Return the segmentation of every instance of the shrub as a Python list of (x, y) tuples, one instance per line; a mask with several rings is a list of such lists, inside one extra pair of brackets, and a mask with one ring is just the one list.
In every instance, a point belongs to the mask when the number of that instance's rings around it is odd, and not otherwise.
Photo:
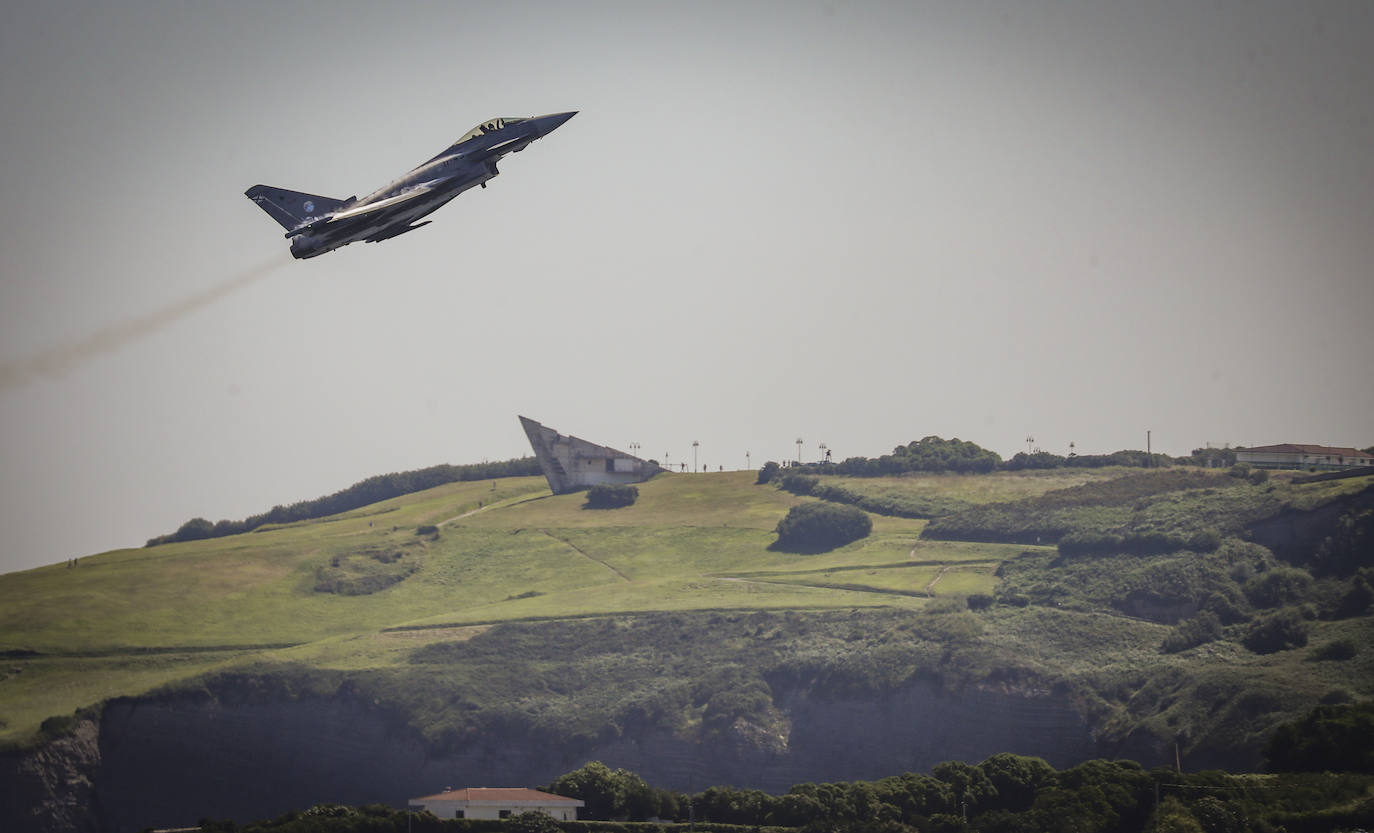
[(818, 478), (798, 473), (790, 473), (782, 476), (780, 483), (782, 489), (797, 495), (810, 495), (819, 482)]
[(1058, 544), (1058, 550), (1061, 555), (1069, 556), (1080, 555), (1102, 555), (1120, 553), (1123, 549), (1123, 537), (1113, 533), (1090, 531), (1082, 531), (1068, 534), (1061, 539)]
[(865, 537), (870, 534), (872, 527), (871, 519), (865, 512), (849, 505), (816, 502), (803, 504), (792, 508), (778, 524), (776, 530), (779, 537), (776, 546), (781, 549), (799, 552), (819, 552), (831, 549)]
[(528, 810), (512, 816), (508, 822), (508, 828), (515, 833), (561, 833), (561, 829), (552, 817), (546, 813), (538, 810)]
[(1357, 575), (1351, 581), (1349, 590), (1343, 595), (1338, 603), (1334, 612), (1336, 618), (1346, 618), (1363, 615), (1374, 601), (1374, 588), (1361, 576)]
[(1205, 529), (1193, 533), (1188, 539), (1187, 548), (1193, 552), (1206, 553), (1214, 552), (1220, 548), (1222, 541), (1220, 533), (1215, 529)]
[(416, 528), (415, 533), (417, 535), (436, 535), (440, 532), (436, 525), (421, 525)]
[(1270, 608), (1292, 603), (1301, 599), (1308, 591), (1312, 582), (1310, 575), (1299, 569), (1288, 567), (1277, 567), (1261, 574), (1246, 582), (1244, 592), (1251, 603), (1260, 608)]
[(1292, 648), (1305, 646), (1307, 642), (1307, 626), (1295, 609), (1288, 608), (1262, 618), (1251, 624), (1243, 640), (1245, 646), (1256, 653), (1264, 654)]
[(1236, 604), (1235, 600), (1220, 592), (1212, 592), (1203, 603), (1203, 609), (1215, 614), (1223, 625), (1232, 625), (1248, 621), (1249, 615)]
[(1161, 647), (1163, 653), (1176, 653), (1220, 638), (1222, 634), (1222, 626), (1217, 614), (1204, 610), (1192, 618), (1181, 621), (1165, 639)]
[(966, 601), (968, 608), (975, 611), (990, 608), (996, 600), (990, 594), (975, 593), (968, 596)]
[(635, 486), (620, 484), (599, 484), (592, 487), (588, 493), (585, 508), (600, 509), (612, 509), (633, 505), (638, 498), (638, 490)]
[(1359, 649), (1352, 639), (1339, 639), (1327, 643), (1313, 650), (1311, 657), (1313, 660), (1342, 661), (1348, 660), (1354, 657)]

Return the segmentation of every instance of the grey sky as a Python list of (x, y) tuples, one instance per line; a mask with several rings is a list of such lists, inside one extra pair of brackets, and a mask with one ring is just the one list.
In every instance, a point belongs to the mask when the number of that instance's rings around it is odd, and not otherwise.
[[(876, 454), (929, 434), (973, 440), (1009, 457), (1030, 433), (1046, 451), (1101, 452), (1145, 445), (1178, 455), (1207, 442), (1373, 444), (1374, 275), (1374, 7), (1367, 3), (333, 3), (7, 3), (0, 31), (0, 472), (0, 572), (141, 542), (194, 516), (231, 519), (333, 491), (375, 473), (528, 454), (516, 415), (657, 458), (690, 459), (693, 439), (711, 469), (793, 457), (799, 435), (810, 459), (823, 441), (840, 457)], [(414, 235), (292, 263), (278, 227), (241, 194), (257, 182), (339, 197), (368, 192), (435, 153), (482, 119), (571, 109), (581, 115), (504, 166), (489, 189), (462, 196)]]

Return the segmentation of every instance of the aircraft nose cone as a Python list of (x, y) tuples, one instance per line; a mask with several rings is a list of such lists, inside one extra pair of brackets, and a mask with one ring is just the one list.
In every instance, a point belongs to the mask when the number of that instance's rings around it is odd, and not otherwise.
[(577, 114), (578, 111), (567, 111), (569, 112), (558, 113), (541, 116), (537, 118), (538, 128), (541, 135), (546, 135), (556, 129)]

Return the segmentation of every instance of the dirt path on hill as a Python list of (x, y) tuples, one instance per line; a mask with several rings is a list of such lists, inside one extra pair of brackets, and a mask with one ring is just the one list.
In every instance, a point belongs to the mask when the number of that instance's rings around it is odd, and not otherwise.
[(441, 527), (482, 512), (497, 508), (503, 508), (532, 500), (548, 497), (547, 495), (526, 496), (522, 495), (517, 497), (491, 503), (468, 511), (456, 516), (446, 519), (435, 524), (436, 527)]
[(945, 574), (949, 570), (951, 565), (946, 565), (941, 567), (937, 573), (928, 584), (925, 589), (925, 591), (929, 596), (934, 596), (934, 589), (936, 584)]
[(567, 546), (589, 560), (603, 567), (613, 573), (627, 583), (631, 581), (630, 578), (611, 565), (590, 555), (569, 541), (552, 534), (549, 530), (539, 530), (543, 534)]

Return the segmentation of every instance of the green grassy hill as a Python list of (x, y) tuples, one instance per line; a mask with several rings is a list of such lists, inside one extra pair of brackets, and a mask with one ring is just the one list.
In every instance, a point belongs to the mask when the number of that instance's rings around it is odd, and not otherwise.
[[(1369, 610), (1335, 612), (1359, 576), (1324, 572), (1298, 561), (1299, 589), (1271, 604), (1247, 596), (1263, 573), (1284, 567), (1273, 552), (1246, 538), (1248, 529), (1289, 513), (1330, 515), (1303, 539), (1330, 537), (1371, 490), (1371, 477), (1299, 486), (1280, 478), (1261, 484), (1193, 470), (1156, 475), (1118, 469), (882, 478), (822, 478), (854, 495), (947, 508), (933, 521), (875, 514), (871, 536), (827, 553), (802, 556), (770, 549), (778, 520), (805, 498), (755, 481), (754, 472), (661, 476), (643, 485), (633, 507), (586, 510), (582, 494), (552, 496), (541, 477), (454, 483), (335, 516), (222, 538), (111, 552), (0, 578), (0, 744), (24, 746), (58, 733), (72, 712), (120, 697), (251, 684), (290, 695), (358, 691), (398, 714), (438, 749), (497, 721), (519, 720), (548, 731), (591, 736), (648, 725), (685, 734), (722, 731), (739, 720), (763, 728), (784, 719), (768, 688), (780, 679), (818, 680), (838, 691), (883, 691), (919, 677), (944, 685), (1064, 692), (1103, 735), (1126, 739), (1142, 729), (1199, 750), (1235, 742), (1253, 753), (1268, 728), (1324, 699), (1374, 696), (1374, 654)], [(1054, 545), (1068, 533), (1118, 533), (1137, 528), (1217, 532), (1215, 550), (1066, 557)], [(1289, 607), (1301, 617), (1308, 645), (1261, 654), (1244, 647), (1249, 627)], [(1213, 595), (1231, 606), (1220, 634), (1169, 654), (1160, 647), (1185, 622), (1213, 604)], [(1324, 660), (1315, 654), (1330, 643), (1352, 643), (1353, 656)]]

